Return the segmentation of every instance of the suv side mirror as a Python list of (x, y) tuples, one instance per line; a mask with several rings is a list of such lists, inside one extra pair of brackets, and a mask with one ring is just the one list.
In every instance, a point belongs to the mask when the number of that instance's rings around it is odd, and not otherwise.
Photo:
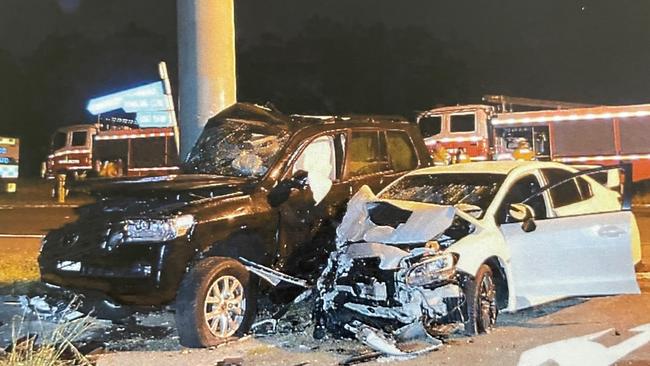
[(511, 204), (508, 212), (510, 217), (517, 221), (522, 223), (522, 230), (525, 232), (531, 232), (536, 229), (536, 225), (534, 221), (534, 217), (532, 208), (528, 205), (521, 203), (517, 203), (515, 204)]
[(273, 207), (276, 207), (287, 201), (289, 199), (292, 189), (300, 189), (304, 188), (307, 184), (307, 172), (303, 170), (298, 170), (293, 174), (291, 178), (285, 179), (281, 181), (273, 188), (269, 191), (267, 198), (268, 203)]

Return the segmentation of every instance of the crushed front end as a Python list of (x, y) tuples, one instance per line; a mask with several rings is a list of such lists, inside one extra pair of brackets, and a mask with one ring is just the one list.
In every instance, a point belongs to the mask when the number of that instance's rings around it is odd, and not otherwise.
[(398, 339), (407, 339), (423, 332), (434, 336), (447, 333), (456, 325), (463, 324), (462, 306), (464, 301), (463, 293), (459, 285), (454, 265), (456, 260), (452, 254), (441, 252), (435, 245), (424, 244), (420, 247), (411, 248), (375, 243), (360, 242), (348, 244), (330, 256), (328, 265), (318, 282), (319, 304), (316, 309), (317, 332), (327, 331), (333, 335), (346, 336), (355, 333), (361, 327), (370, 327), (388, 334)]
[(463, 327), (466, 316), (465, 295), (461, 285), (465, 274), (456, 270), (458, 255), (447, 249), (477, 229), (457, 207), (379, 199), (365, 186), (349, 202), (346, 214), (337, 230), (337, 250), (330, 255), (328, 263), (317, 283), (318, 303), (315, 310), (316, 327), (314, 336), (321, 337), (327, 333), (344, 337), (352, 335), (386, 354), (406, 355), (394, 345), (399, 342), (423, 337), (433, 341), (435, 347), (440, 345), (438, 338)]
[[(291, 277), (242, 258), (246, 268), (275, 286), (284, 281), (308, 289), (309, 293), (316, 294), (314, 338), (322, 338), (328, 334), (345, 338), (354, 337), (385, 355), (409, 357), (434, 350), (443, 343), (438, 339), (464, 327), (467, 311), (463, 286), (468, 275), (455, 269), (459, 256), (448, 248), (477, 230), (474, 221), (458, 207), (402, 201), (378, 199), (367, 186), (363, 186), (348, 203), (347, 211), (337, 230), (336, 249), (330, 254), (326, 266), (314, 286), (301, 279)], [(398, 343), (425, 339), (429, 345), (416, 351), (403, 351), (398, 347)]]

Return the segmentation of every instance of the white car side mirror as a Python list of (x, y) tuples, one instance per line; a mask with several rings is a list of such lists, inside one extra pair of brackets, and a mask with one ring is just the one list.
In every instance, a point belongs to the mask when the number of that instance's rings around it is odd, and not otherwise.
[(515, 204), (511, 204), (509, 210), (509, 216), (518, 222), (522, 222), (522, 230), (526, 232), (531, 232), (536, 229), (536, 225), (534, 221), (534, 216), (532, 208), (529, 205), (521, 203), (517, 203)]

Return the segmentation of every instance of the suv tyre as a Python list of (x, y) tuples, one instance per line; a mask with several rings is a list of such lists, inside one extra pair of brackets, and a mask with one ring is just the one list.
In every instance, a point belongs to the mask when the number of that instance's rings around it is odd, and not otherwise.
[(212, 257), (199, 261), (184, 278), (177, 293), (175, 318), (181, 345), (188, 347), (206, 347), (219, 344), (233, 337), (240, 337), (248, 331), (256, 314), (256, 304), (255, 287), (251, 281), (249, 273), (241, 263), (233, 259), (221, 257)]

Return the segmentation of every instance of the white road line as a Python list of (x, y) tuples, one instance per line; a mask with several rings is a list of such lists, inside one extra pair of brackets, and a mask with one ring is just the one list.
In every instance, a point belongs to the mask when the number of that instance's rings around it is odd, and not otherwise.
[(0, 210), (20, 209), (27, 208), (75, 208), (81, 206), (77, 204), (21, 204), (19, 205), (0, 205)]
[(45, 237), (45, 235), (39, 234), (0, 234), (0, 238), (37, 238), (41, 239)]

